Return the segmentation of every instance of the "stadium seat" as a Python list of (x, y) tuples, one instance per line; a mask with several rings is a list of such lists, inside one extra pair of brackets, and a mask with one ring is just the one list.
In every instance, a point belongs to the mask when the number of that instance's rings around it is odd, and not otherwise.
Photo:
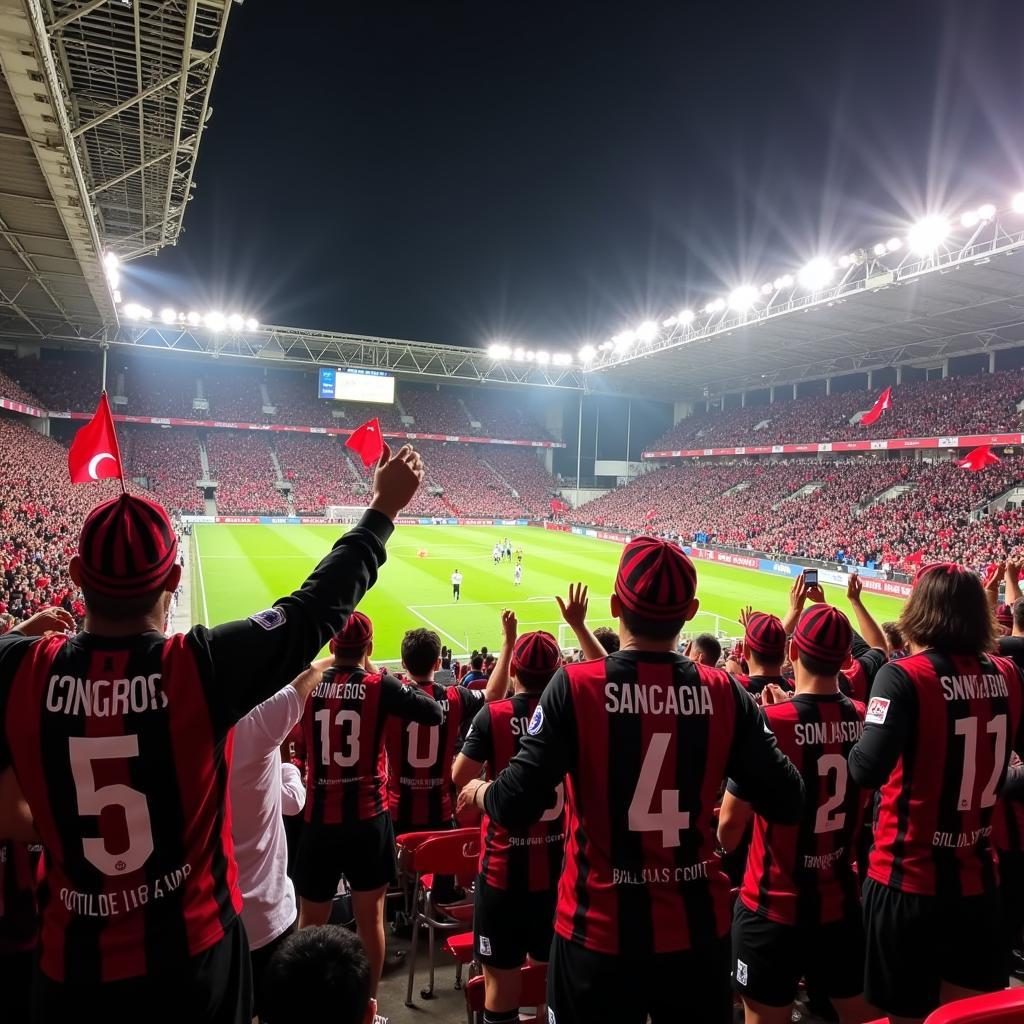
[[(542, 1015), (546, 1002), (547, 964), (528, 963), (521, 968), (521, 986), (520, 1005), (534, 1007), (536, 1011), (535, 1016), (531, 1019), (540, 1024), (548, 1018)], [(485, 994), (484, 977), (478, 976), (468, 981), (465, 988), (468, 1024), (481, 1021), (484, 1008)]]
[[(468, 931), (452, 935), (446, 940), (444, 948), (456, 963), (456, 989), (462, 988), (462, 966), (470, 965), (469, 973), (471, 977), (478, 972), (474, 957), (475, 952), (474, 943), (474, 935), (472, 931)], [(472, 912), (472, 906), (468, 904), (468, 909)], [(470, 912), (470, 924), (473, 916)], [(452, 910), (464, 908), (452, 908)]]
[(465, 930), (465, 922), (452, 917), (446, 908), (434, 902), (432, 892), (433, 877), (437, 875), (455, 876), (462, 884), (470, 884), (476, 872), (480, 835), (478, 828), (428, 833), (411, 833), (398, 837), (400, 863), (404, 872), (413, 878), (411, 905), (413, 916), (406, 1005), (413, 1006), (413, 990), (420, 930), (425, 927), (428, 933), (429, 981), (427, 988), (421, 991), (421, 998), (429, 999), (433, 997), (435, 936), (437, 932), (457, 932)]
[(954, 1002), (941, 1007), (927, 1017), (925, 1024), (1020, 1024), (1024, 1019), (1024, 989), (1017, 988), (1009, 990), (972, 997)]

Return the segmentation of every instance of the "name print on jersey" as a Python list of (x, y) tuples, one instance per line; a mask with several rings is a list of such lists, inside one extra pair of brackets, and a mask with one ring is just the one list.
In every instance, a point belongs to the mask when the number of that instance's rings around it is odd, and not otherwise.
[(165, 709), (168, 705), (168, 698), (161, 686), (161, 672), (145, 676), (141, 675), (129, 678), (91, 680), (67, 675), (53, 674), (49, 679), (45, 706), (47, 711), (72, 715), (80, 714), (97, 717), (110, 717)]
[(708, 688), (703, 686), (621, 683), (607, 682), (604, 689), (607, 712), (620, 714), (693, 715), (714, 714), (713, 702)]

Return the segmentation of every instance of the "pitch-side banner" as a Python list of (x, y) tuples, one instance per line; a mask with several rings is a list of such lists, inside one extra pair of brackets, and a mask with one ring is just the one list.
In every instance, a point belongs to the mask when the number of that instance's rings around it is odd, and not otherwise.
[(1020, 433), (944, 436), (915, 438), (875, 439), (805, 443), (791, 443), (772, 445), (748, 445), (739, 447), (649, 451), (643, 453), (643, 459), (685, 458), (813, 453), (824, 452), (859, 452), (885, 450), (893, 451), (923, 449), (955, 449), (972, 448), (984, 445), (1024, 445), (1024, 436)]

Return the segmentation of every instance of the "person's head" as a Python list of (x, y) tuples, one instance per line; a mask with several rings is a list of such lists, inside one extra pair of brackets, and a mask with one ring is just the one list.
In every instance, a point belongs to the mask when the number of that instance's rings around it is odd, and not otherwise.
[(1011, 635), (1014, 626), (1012, 607), (1004, 603), (1000, 603), (996, 605), (995, 618), (1002, 635)]
[(693, 618), (700, 606), (696, 596), (697, 573), (693, 563), (677, 544), (653, 537), (644, 536), (633, 539), (623, 550), (611, 598), (611, 615), (620, 620), (620, 638), (624, 646), (640, 649), (675, 651), (678, 636), (684, 624)]
[(124, 634), (155, 628), (163, 629), (172, 596), (180, 581), (181, 568), (177, 561), (177, 537), (166, 511), (159, 505), (145, 498), (122, 494), (95, 507), (86, 518), (79, 537), (78, 552), (70, 561), (69, 574), (83, 592), (89, 629), (94, 632)]
[(480, 654), (475, 654), (471, 660), (471, 667), (474, 671), (478, 672), (482, 671), (484, 663), (484, 657)]
[(429, 678), (440, 665), (440, 657), (441, 645), (439, 636), (435, 631), (423, 628), (408, 630), (404, 637), (401, 646), (402, 664), (412, 677), (422, 679)]
[(335, 665), (357, 666), (363, 663), (364, 659), (372, 653), (373, 643), (373, 626), (371, 620), (364, 614), (358, 611), (353, 611), (342, 630), (329, 641), (329, 649), (334, 658)]
[(692, 642), (690, 656), (692, 660), (698, 663), (713, 667), (717, 665), (722, 653), (721, 642), (711, 633), (701, 633)]
[(598, 627), (593, 631), (595, 637), (607, 654), (612, 654), (616, 652), (620, 649), (620, 640), (618, 635), (612, 628), (605, 626)]
[(1024, 597), (1016, 600), (1012, 605), (1013, 627), (1013, 635), (1017, 636), (1024, 635)]
[(899, 619), (899, 630), (914, 650), (933, 648), (951, 654), (978, 655), (994, 648), (999, 631), (979, 577), (964, 567), (950, 563), (934, 563), (919, 570)]
[(483, 646), (480, 651), (481, 656), (486, 659), (488, 656), (488, 648), (485, 646)]
[(309, 1024), (316, 1021), (325, 1024), (371, 1024), (376, 1013), (376, 1001), (371, 996), (370, 964), (361, 941), (345, 928), (335, 925), (323, 925), (304, 928), (289, 936), (270, 958), (264, 978), (260, 1017), (267, 1024)]
[(841, 610), (826, 604), (813, 604), (802, 613), (797, 623), (789, 648), (789, 655), (792, 662), (798, 688), (814, 679), (821, 680), (830, 680), (837, 686), (837, 674), (849, 663), (853, 633), (849, 620)]
[(883, 622), (880, 627), (885, 637), (887, 648), (887, 653), (892, 654), (903, 649), (905, 645), (905, 641), (897, 622), (893, 621)]
[(786, 656), (786, 635), (784, 626), (777, 616), (764, 613), (754, 612), (747, 621), (743, 643), (743, 654), (750, 667), (751, 675), (779, 675)]
[(536, 692), (543, 689), (561, 664), (561, 653), (556, 640), (550, 633), (543, 631), (536, 631), (520, 635), (514, 644), (510, 666), (510, 673), (514, 681), (527, 691)]

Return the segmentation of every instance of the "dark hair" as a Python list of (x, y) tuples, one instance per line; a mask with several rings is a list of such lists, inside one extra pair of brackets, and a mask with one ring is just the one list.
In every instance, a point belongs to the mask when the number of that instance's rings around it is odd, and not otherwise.
[(931, 647), (950, 654), (979, 655), (995, 648), (996, 639), (1001, 633), (978, 576), (963, 567), (941, 565), (921, 572), (915, 578), (913, 588), (899, 618), (899, 629), (908, 641), (920, 647)]
[(402, 663), (412, 675), (427, 675), (433, 670), (440, 656), (441, 648), (440, 638), (435, 631), (423, 628), (408, 630), (403, 638), (401, 646)]
[(485, 646), (483, 646), (480, 651), (481, 655), (485, 657), (488, 655), (488, 648)]
[(370, 965), (362, 943), (354, 934), (336, 924), (303, 928), (289, 936), (273, 955), (264, 973), (260, 1018), (268, 1024), (307, 1024), (318, 1021), (334, 1024), (360, 1024), (366, 1016), (371, 997)]
[(620, 613), (621, 620), (632, 634), (641, 637), (654, 640), (671, 640), (680, 633), (686, 620), (681, 616), (677, 619), (655, 619), (635, 613), (622, 606)]
[(482, 670), (484, 660), (482, 654), (475, 654), (471, 660), (471, 666), (474, 671), (478, 671)]
[(620, 650), (620, 640), (617, 632), (610, 627), (605, 626), (594, 629), (594, 635), (607, 654), (613, 654)]
[(887, 643), (892, 650), (902, 649), (905, 644), (898, 622), (892, 621), (888, 621), (881, 624), (880, 628), (885, 636)]
[(721, 643), (713, 634), (707, 633), (702, 633), (695, 637), (692, 644), (698, 649), (708, 658), (711, 665), (717, 665), (722, 653)]
[(1012, 611), (1014, 627), (1024, 631), (1024, 597), (1017, 599), (1012, 606)]
[(547, 685), (553, 677), (554, 672), (538, 672), (520, 669), (515, 672), (516, 680), (528, 691), (536, 693), (542, 691)]
[(799, 662), (804, 669), (812, 675), (825, 677), (838, 675), (846, 662), (846, 655), (840, 661), (829, 661), (798, 651)]
[(99, 593), (83, 587), (83, 600), (88, 610), (95, 615), (107, 620), (132, 619), (148, 614), (154, 609), (165, 590), (162, 585), (154, 590), (132, 597), (115, 597)]

